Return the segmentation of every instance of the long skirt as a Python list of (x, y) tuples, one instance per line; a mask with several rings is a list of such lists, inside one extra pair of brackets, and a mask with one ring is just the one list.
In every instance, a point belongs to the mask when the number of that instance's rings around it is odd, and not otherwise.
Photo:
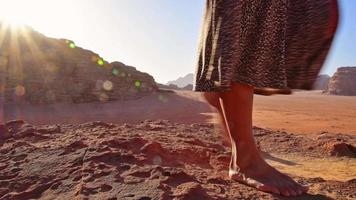
[(205, 92), (218, 92), (229, 91), (234, 82), (245, 84), (262, 89), (300, 89), (311, 90), (327, 56), (337, 28), (338, 20), (338, 9), (337, 0), (207, 0), (200, 36), (198, 51), (198, 57), (193, 90)]

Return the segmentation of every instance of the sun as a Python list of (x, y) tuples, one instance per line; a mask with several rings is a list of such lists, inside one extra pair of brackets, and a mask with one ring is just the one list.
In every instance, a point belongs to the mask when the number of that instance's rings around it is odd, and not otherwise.
[(44, 34), (55, 37), (62, 37), (63, 29), (68, 30), (74, 30), (75, 27), (80, 26), (80, 23), (73, 23), (73, 20), (78, 22), (79, 20), (86, 19), (86, 11), (81, 8), (81, 4), (89, 2), (86, 0), (0, 0), (0, 23), (5, 25), (5, 27), (12, 27), (13, 31), (21, 30), (24, 27), (29, 27)]
[(3, 21), (11, 26), (15, 26), (15, 27), (24, 25), (27, 23), (26, 19), (28, 19), (29, 9), (31, 9), (31, 0), (0, 0), (0, 6), (1, 4), (0, 13), (0, 20)]
[(74, 5), (73, 1), (65, 0), (0, 0), (0, 21), (4, 21), (8, 24), (12, 26), (32, 25), (37, 24), (46, 25), (46, 26), (50, 25), (50, 21), (48, 21), (48, 16), (54, 16), (53, 12), (56, 11), (61, 10), (63, 14), (61, 15), (66, 15), (65, 6), (72, 2), (71, 4)]

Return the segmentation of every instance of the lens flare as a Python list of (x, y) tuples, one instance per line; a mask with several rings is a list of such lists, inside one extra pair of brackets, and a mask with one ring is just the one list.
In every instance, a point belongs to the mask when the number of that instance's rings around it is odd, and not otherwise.
[(99, 97), (99, 100), (102, 102), (107, 102), (109, 100), (109, 96), (107, 94), (103, 93), (101, 93)]
[(76, 48), (76, 45), (72, 42), (69, 43), (69, 48), (73, 48), (72, 49)]
[(108, 91), (111, 91), (113, 88), (113, 83), (111, 81), (107, 80), (105, 82), (104, 80), (103, 87), (104, 89)]
[(104, 60), (101, 58), (100, 58), (97, 60), (97, 64), (101, 66), (105, 65), (104, 64)]
[(18, 96), (24, 96), (25, 94), (25, 88), (21, 85), (19, 85), (15, 87), (15, 95)]
[(118, 76), (119, 74), (119, 70), (115, 68), (112, 69), (112, 73), (114, 76)]
[(76, 46), (74, 42), (69, 40), (66, 40), (66, 42), (69, 48), (73, 49), (77, 47)]
[(142, 87), (141, 86), (141, 81), (137, 80), (136, 82), (135, 80), (135, 86), (138, 88)]

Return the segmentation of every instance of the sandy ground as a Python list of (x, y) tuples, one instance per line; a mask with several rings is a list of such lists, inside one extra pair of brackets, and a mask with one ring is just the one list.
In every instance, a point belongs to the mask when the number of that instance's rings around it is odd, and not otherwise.
[[(134, 101), (100, 103), (43, 105), (39, 106), (27, 105), (4, 105), (1, 111), (4, 125), (0, 125), (0, 200), (27, 199), (128, 199), (134, 200), (163, 199), (287, 199), (280, 196), (263, 193), (228, 179), (226, 175), (229, 159), (230, 149), (222, 144), (221, 129), (213, 124), (216, 120), (216, 115), (198, 93), (187, 91), (177, 91), (173, 93), (157, 93)], [(291, 96), (255, 96), (254, 125), (254, 133), (266, 160), (272, 165), (295, 178), (299, 182), (310, 185), (311, 191), (307, 194), (294, 199), (312, 200), (341, 199), (350, 200), (356, 198), (356, 122), (356, 97), (328, 96), (314, 90), (313, 92), (298, 92)], [(12, 119), (22, 119), (27, 122), (19, 121), (6, 122)]]
[[(71, 105), (73, 104), (41, 105), (43, 106), (23, 105), (5, 105), (3, 108), (3, 121), (7, 121), (15, 118), (23, 119), (33, 124), (79, 123), (99, 120), (112, 123), (136, 123), (148, 119), (167, 119), (175, 122), (184, 123), (192, 123), (215, 122), (216, 117), (213, 110), (204, 101), (199, 93), (188, 91), (177, 91), (174, 93), (159, 93), (136, 100), (122, 102), (94, 103)], [(255, 96), (254, 112), (254, 123), (256, 126), (275, 130), (284, 130), (290, 132), (307, 134), (324, 132), (356, 134), (356, 97), (323, 95), (320, 91), (313, 91), (309, 92), (297, 92), (293, 95), (262, 96), (258, 95)]]
[[(288, 199), (277, 195), (267, 194), (228, 179), (226, 175), (229, 162), (229, 149), (222, 144), (219, 131), (210, 124), (180, 124), (162, 120), (157, 121), (147, 121), (137, 124), (109, 124), (101, 122), (92, 122), (77, 124), (35, 126), (19, 121), (8, 122), (5, 126), (6, 134), (0, 140), (0, 200), (29, 199), (92, 199), (129, 200), (182, 199), (187, 200), (268, 199)], [(293, 177), (300, 183), (310, 185), (310, 193), (291, 199), (302, 200), (326, 200), (335, 199), (350, 200), (356, 198), (356, 136), (321, 133), (309, 137), (255, 128), (254, 131), (256, 139), (267, 161)], [(339, 163), (330, 165), (326, 163)]]
[(356, 134), (356, 97), (346, 96), (323, 95), (320, 91), (313, 91), (311, 92), (297, 92), (291, 96), (285, 96), (281, 95), (268, 97), (264, 96), (256, 96), (255, 101), (255, 108), (254, 117), (256, 126), (274, 129), (285, 130), (289, 132), (302, 133), (316, 133), (325, 131), (335, 133), (341, 133)]

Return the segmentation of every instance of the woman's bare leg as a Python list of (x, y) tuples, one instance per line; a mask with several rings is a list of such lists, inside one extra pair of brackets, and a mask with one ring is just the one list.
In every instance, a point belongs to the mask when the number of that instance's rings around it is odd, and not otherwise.
[(218, 123), (223, 129), (222, 136), (224, 140), (224, 145), (229, 146), (231, 145), (231, 140), (229, 135), (228, 130), (226, 126), (225, 119), (223, 113), (221, 109), (220, 100), (220, 93), (214, 92), (206, 92), (202, 94), (204, 95), (203, 96), (207, 102), (217, 110), (218, 114)]
[(306, 192), (307, 188), (300, 185), (287, 176), (281, 173), (266, 163), (263, 159), (256, 145), (252, 132), (252, 119), (253, 97), (253, 87), (248, 86), (236, 83), (232, 85), (232, 90), (228, 92), (219, 93), (220, 101), (220, 111), (222, 119), (224, 119), (226, 129), (231, 138), (232, 152), (229, 174), (231, 178), (247, 184), (263, 191), (270, 192), (287, 196), (294, 196)]

